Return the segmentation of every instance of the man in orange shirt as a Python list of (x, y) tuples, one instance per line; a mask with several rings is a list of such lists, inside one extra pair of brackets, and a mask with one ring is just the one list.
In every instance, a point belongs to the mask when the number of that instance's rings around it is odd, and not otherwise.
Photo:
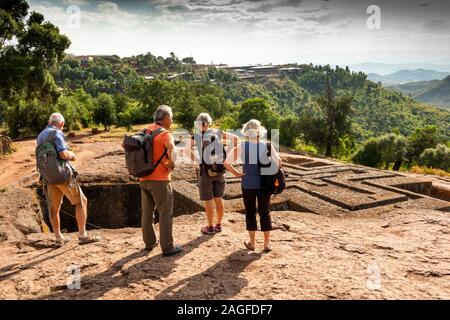
[(140, 178), (142, 213), (141, 225), (142, 223), (143, 239), (147, 250), (151, 250), (157, 245), (157, 241), (153, 227), (153, 215), (155, 206), (159, 214), (160, 245), (164, 256), (169, 256), (183, 251), (179, 245), (174, 245), (172, 236), (173, 216), (173, 192), (171, 184), (171, 171), (173, 170), (176, 157), (176, 151), (173, 138), (169, 131), (172, 121), (173, 115), (171, 107), (164, 105), (160, 105), (153, 115), (155, 123), (149, 125), (148, 129), (153, 131), (161, 127), (165, 130), (154, 138), (153, 151), (153, 159), (162, 159), (155, 169), (150, 175)]

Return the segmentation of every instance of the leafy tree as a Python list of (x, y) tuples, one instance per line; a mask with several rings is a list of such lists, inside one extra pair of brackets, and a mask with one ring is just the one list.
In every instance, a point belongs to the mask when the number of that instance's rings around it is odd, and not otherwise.
[(301, 116), (302, 132), (306, 140), (316, 145), (320, 150), (324, 150), (327, 157), (332, 157), (332, 149), (339, 146), (339, 140), (346, 135), (351, 135), (351, 118), (349, 117), (352, 111), (352, 97), (348, 96), (343, 96), (335, 98), (329, 77), (325, 96), (317, 99), (317, 102), (320, 108), (319, 110), (319, 114), (313, 115), (307, 115), (305, 114)]
[(109, 95), (105, 93), (101, 93), (96, 99), (95, 107), (94, 112), (94, 122), (100, 123), (104, 125), (105, 131), (109, 130), (111, 125), (116, 123), (116, 116), (114, 103), (113, 98)]
[(0, 35), (0, 75), (0, 94), (2, 98), (12, 103), (17, 103), (18, 98), (22, 97), (29, 101), (36, 98), (42, 101), (49, 102), (55, 101), (59, 95), (54, 80), (48, 70), (64, 58), (64, 52), (70, 45), (69, 39), (65, 36), (60, 34), (58, 28), (49, 22), (44, 22), (44, 15), (34, 12), (28, 15), (29, 5), (23, 0), (0, 1), (0, 17), (2, 24)]
[(48, 119), (51, 113), (55, 111), (54, 106), (50, 104), (45, 104), (37, 99), (27, 101), (20, 99), (17, 103), (9, 104), (4, 112), (5, 121), (8, 125), (9, 133), (12, 137), (18, 137), (27, 138), (36, 136), (47, 124)]
[(446, 147), (444, 144), (440, 144), (435, 148), (426, 148), (420, 156), (420, 164), (426, 166), (440, 169), (450, 171), (450, 147)]
[(399, 170), (402, 162), (404, 161), (407, 150), (407, 141), (405, 137), (394, 134), (388, 134), (376, 138), (372, 138), (367, 141), (360, 147), (352, 158), (355, 163), (357, 163), (373, 167), (380, 167), (384, 166), (385, 169), (389, 169), (390, 165), (394, 162), (394, 170)]
[(175, 105), (175, 114), (174, 116), (176, 121), (181, 125), (183, 129), (190, 130), (194, 129), (194, 124), (198, 114), (204, 111), (201, 107), (196, 97), (192, 95), (192, 94), (187, 88), (183, 88), (183, 91), (180, 92), (180, 97)]
[(381, 153), (378, 146), (378, 142), (376, 138), (370, 138), (360, 147), (358, 149), (352, 158), (353, 162), (367, 166), (378, 168), (381, 167), (383, 161)]
[(253, 98), (245, 100), (242, 104), (239, 111), (239, 115), (238, 120), (241, 125), (247, 122), (252, 119), (256, 119), (260, 121), (262, 125), (266, 127), (270, 134), (270, 129), (278, 129), (278, 122), (279, 120), (277, 115), (265, 100), (261, 98)]
[(196, 63), (194, 59), (195, 58), (190, 57), (186, 57), (181, 60), (182, 62), (183, 63), (188, 64), (195, 65)]
[(299, 127), (300, 127), (298, 118), (292, 115), (290, 115), (280, 120), (280, 143), (287, 146), (291, 147), (295, 147), (296, 143), (296, 138), (298, 137), (299, 133)]
[(437, 134), (437, 127), (434, 125), (430, 125), (422, 128), (418, 128), (409, 136), (408, 141), (408, 152), (407, 157), (410, 163), (415, 162), (419, 162), (420, 155), (422, 154), (425, 149), (431, 148), (435, 148), (439, 141), (439, 138)]

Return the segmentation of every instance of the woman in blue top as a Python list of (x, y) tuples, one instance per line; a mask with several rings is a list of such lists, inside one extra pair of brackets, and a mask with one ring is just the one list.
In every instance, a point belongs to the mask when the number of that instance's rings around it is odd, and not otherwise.
[[(268, 157), (268, 144), (263, 142), (262, 139), (266, 134), (266, 129), (262, 127), (260, 121), (253, 119), (243, 125), (242, 132), (246, 140), (233, 149), (229, 154), (224, 164), (227, 169), (236, 176), (242, 177), (242, 191), (246, 215), (246, 228), (249, 234), (250, 240), (243, 243), (249, 250), (254, 251), (256, 246), (255, 237), (255, 233), (257, 229), (256, 213), (257, 207), (259, 212), (261, 229), (264, 233), (264, 251), (271, 251), (270, 240), (270, 232), (272, 228), (270, 213), (270, 193), (261, 188), (261, 175), (266, 173), (261, 165), (268, 164), (273, 161), (277, 168), (281, 163), (279, 155), (271, 144), (270, 160)], [(243, 169), (242, 173), (237, 171), (232, 164), (238, 159), (242, 160)], [(258, 206), (255, 205), (257, 200)]]

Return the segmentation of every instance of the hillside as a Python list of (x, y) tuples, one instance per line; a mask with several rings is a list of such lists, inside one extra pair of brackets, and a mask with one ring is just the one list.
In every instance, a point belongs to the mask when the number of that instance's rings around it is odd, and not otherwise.
[(425, 81), (436, 80), (440, 80), (444, 78), (450, 74), (449, 72), (440, 72), (433, 70), (418, 69), (414, 70), (401, 70), (391, 74), (385, 75), (381, 75), (374, 73), (368, 73), (367, 78), (372, 81), (376, 82), (380, 82), (384, 85), (404, 84), (404, 83)]
[(450, 110), (450, 76), (449, 76), (441, 80), (436, 80), (421, 82), (414, 83), (410, 83), (388, 87), (390, 88), (398, 90), (403, 93), (411, 95), (413, 98), (425, 103), (436, 105)]

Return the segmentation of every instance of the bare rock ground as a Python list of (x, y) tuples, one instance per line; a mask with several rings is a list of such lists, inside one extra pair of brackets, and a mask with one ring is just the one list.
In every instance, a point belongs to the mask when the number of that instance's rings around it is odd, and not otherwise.
[[(3, 246), (0, 252), (0, 299), (7, 299), (446, 299), (450, 299), (449, 218), (448, 213), (426, 210), (417, 211), (395, 210), (376, 218), (364, 219), (331, 218), (300, 212), (274, 212), (273, 217), (278, 229), (273, 232), (273, 252), (263, 254), (260, 236), (256, 252), (246, 251), (242, 243), (246, 239), (243, 214), (227, 212), (223, 232), (212, 236), (201, 236), (198, 230), (204, 219), (202, 213), (174, 218), (174, 239), (184, 247), (183, 253), (172, 257), (162, 257), (159, 247), (150, 253), (142, 251), (141, 230), (132, 228), (98, 231), (104, 239), (97, 245), (78, 246), (73, 233), (71, 242), (60, 248), (53, 248), (50, 234), (30, 234), (25, 242)], [(67, 270), (72, 266), (79, 268), (81, 277), (80, 288), (71, 290), (66, 287), (71, 275)]]
[[(239, 202), (236, 185), (230, 184), (229, 210), (225, 215), (223, 232), (212, 236), (202, 236), (199, 230), (205, 219), (203, 211), (174, 218), (174, 240), (185, 248), (182, 254), (171, 257), (162, 257), (159, 247), (150, 252), (142, 251), (143, 245), (139, 228), (108, 229), (94, 230), (104, 238), (99, 244), (78, 246), (75, 233), (69, 243), (60, 248), (54, 246), (51, 234), (43, 232), (38, 203), (34, 191), (29, 188), (38, 182), (34, 163), (34, 141), (17, 142), (18, 150), (14, 155), (0, 157), (0, 299), (450, 299), (450, 216), (444, 209), (450, 202), (424, 196), (414, 199), (408, 191), (391, 188), (384, 193), (358, 181), (353, 171), (327, 180), (308, 167), (318, 165), (311, 160), (285, 154), (285, 158), (291, 165), (290, 169), (308, 178), (290, 183), (302, 186), (306, 183), (314, 188), (327, 182), (330, 189), (333, 184), (352, 183), (352, 189), (334, 189), (330, 195), (337, 204), (351, 194), (361, 197), (357, 192), (375, 192), (370, 199), (376, 201), (384, 197), (395, 199), (397, 190), (405, 197), (401, 202), (352, 212), (345, 210), (340, 215), (328, 215), (327, 208), (338, 208), (324, 199), (315, 198), (295, 188), (285, 193), (283, 203), (290, 203), (289, 194), (294, 194), (297, 202), (313, 211), (304, 213), (298, 205), (294, 211), (281, 207), (272, 213), (275, 229), (272, 233), (273, 252), (262, 253), (262, 237), (258, 235), (258, 249), (254, 252), (247, 251), (243, 245), (246, 236), (244, 215), (234, 210)], [(73, 138), (72, 144), (79, 157), (76, 164), (86, 183), (105, 182), (125, 183), (129, 181), (123, 166), (123, 156), (118, 138), (87, 136)], [(186, 193), (195, 192), (193, 168), (174, 172), (174, 179), (181, 181), (180, 186), (186, 186)], [(333, 160), (319, 159), (324, 164), (317, 170), (325, 172), (350, 170), (342, 166), (332, 170)], [(66, 286), (79, 271), (80, 289), (70, 289)], [(368, 177), (376, 173), (371, 171), (360, 176)], [(435, 179), (440, 183), (449, 186), (445, 180)], [(391, 178), (377, 179), (389, 183)], [(306, 162), (305, 167), (294, 167)]]

